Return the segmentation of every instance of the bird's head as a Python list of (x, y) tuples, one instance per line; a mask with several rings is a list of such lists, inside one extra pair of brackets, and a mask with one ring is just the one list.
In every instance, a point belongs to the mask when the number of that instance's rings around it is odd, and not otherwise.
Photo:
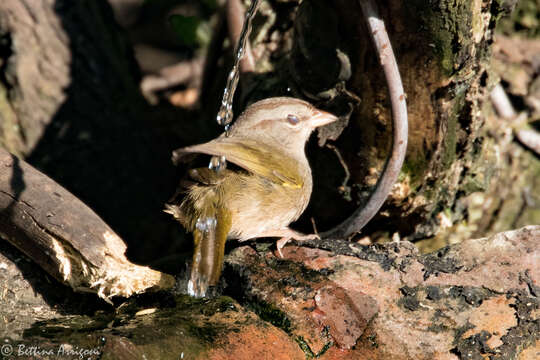
[(318, 109), (308, 102), (299, 99), (287, 97), (275, 97), (262, 100), (252, 104), (241, 114), (230, 130), (230, 136), (235, 136), (256, 139), (262, 143), (281, 147), (291, 151), (303, 150), (306, 143), (310, 135), (315, 128), (328, 124), (337, 120), (337, 117), (327, 112)]

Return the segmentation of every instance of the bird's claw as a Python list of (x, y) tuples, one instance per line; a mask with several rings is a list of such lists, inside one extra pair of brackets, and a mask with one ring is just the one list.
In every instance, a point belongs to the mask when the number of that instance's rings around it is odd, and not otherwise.
[(289, 241), (293, 239), (300, 242), (304, 241), (313, 240), (319, 240), (320, 236), (317, 234), (308, 234), (306, 235), (300, 234), (297, 235), (289, 237), (283, 237), (278, 240), (276, 244), (278, 256), (281, 258), (285, 258), (284, 257), (281, 250)]

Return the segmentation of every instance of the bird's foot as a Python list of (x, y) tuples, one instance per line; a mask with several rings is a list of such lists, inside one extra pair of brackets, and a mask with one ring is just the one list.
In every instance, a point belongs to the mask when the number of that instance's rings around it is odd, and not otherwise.
[(297, 241), (303, 241), (319, 239), (321, 237), (317, 234), (303, 234), (289, 228), (283, 228), (285, 229), (280, 229), (268, 231), (258, 234), (257, 238), (258, 237), (281, 237), (276, 243), (278, 256), (283, 259), (283, 255), (281, 250), (289, 241), (293, 239)]
[(283, 254), (281, 250), (289, 241), (293, 239), (300, 242), (310, 240), (315, 240), (320, 239), (320, 236), (316, 234), (303, 234), (290, 230), (294, 233), (289, 236), (285, 236), (279, 239), (276, 244), (277, 250), (277, 252), (280, 258), (284, 258)]

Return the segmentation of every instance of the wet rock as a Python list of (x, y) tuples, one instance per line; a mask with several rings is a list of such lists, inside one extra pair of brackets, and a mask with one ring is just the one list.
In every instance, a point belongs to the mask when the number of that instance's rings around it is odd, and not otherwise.
[(434, 254), (422, 255), (415, 251), (413, 245), (406, 242), (369, 246), (307, 242), (302, 246), (287, 246), (282, 250), (283, 259), (276, 258), (274, 254), (267, 251), (260, 253), (248, 247), (237, 248), (229, 256), (226, 277), (239, 279), (237, 291), (241, 291), (247, 304), (263, 303), (288, 320), (285, 331), (297, 341), (307, 356), (318, 356), (323, 359), (433, 359), (486, 358), (507, 359), (530, 354), (535, 345), (538, 332), (538, 299), (533, 291), (540, 278), (538, 263), (539, 254), (540, 226), (531, 226), (503, 233), (486, 238), (466, 241)]

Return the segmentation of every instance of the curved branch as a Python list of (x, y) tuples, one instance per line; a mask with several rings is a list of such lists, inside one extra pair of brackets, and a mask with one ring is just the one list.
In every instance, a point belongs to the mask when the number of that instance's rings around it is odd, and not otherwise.
[(344, 238), (358, 232), (369, 222), (382, 206), (398, 177), (405, 157), (408, 137), (408, 122), (405, 95), (398, 67), (387, 32), (385, 28), (384, 22), (378, 14), (373, 0), (359, 0), (360, 5), (374, 44), (387, 81), (392, 108), (393, 130), (393, 138), (391, 154), (385, 165), (381, 176), (377, 183), (375, 190), (370, 196), (365, 206), (356, 210), (353, 214), (342, 223), (334, 228), (322, 234), (322, 238)]

